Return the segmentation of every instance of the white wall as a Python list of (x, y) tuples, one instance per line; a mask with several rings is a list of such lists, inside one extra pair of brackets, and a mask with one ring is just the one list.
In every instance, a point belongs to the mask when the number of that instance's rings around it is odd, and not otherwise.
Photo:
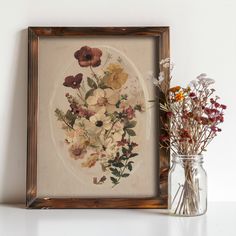
[(206, 72), (217, 81), (216, 88), (229, 108), (227, 112), (223, 132), (211, 145), (205, 157), (209, 181), (209, 199), (216, 201), (229, 201), (236, 200), (236, 190), (235, 186), (236, 172), (236, 154), (235, 150), (236, 138), (236, 104), (236, 79), (235, 75), (236, 61), (236, 0), (230, 0), (147, 0), (143, 1), (133, 0), (93, 0), (36, 0), (0, 0), (0, 104), (1, 135), (0, 140), (0, 202), (21, 202), (25, 199), (26, 133), (27, 53), (27, 26), (166, 26), (170, 26), (171, 32), (171, 57), (175, 64), (175, 83), (185, 84), (201, 72)]

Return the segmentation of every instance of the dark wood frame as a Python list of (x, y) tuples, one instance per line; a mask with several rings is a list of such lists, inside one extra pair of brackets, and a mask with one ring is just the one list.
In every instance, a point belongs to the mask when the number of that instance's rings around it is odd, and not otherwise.
[[(28, 101), (27, 154), (27, 183), (26, 204), (27, 208), (167, 208), (167, 176), (169, 168), (169, 155), (168, 151), (160, 149), (159, 154), (159, 161), (158, 166), (160, 175), (158, 184), (159, 192), (158, 196), (151, 198), (37, 198), (37, 126), (38, 104), (38, 42), (40, 37), (49, 36), (107, 36), (141, 36), (156, 37), (158, 43), (157, 46), (157, 55), (159, 60), (165, 58), (169, 57), (169, 27), (107, 27), (103, 28), (99, 27), (91, 27), (87, 28), (81, 27), (29, 27), (28, 30)], [(161, 130), (160, 124), (158, 129)], [(160, 70), (157, 67), (157, 72)]]

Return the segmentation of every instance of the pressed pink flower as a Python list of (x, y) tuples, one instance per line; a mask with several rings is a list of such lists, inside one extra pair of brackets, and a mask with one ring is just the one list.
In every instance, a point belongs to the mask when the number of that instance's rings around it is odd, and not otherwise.
[(126, 109), (124, 109), (124, 112), (129, 120), (133, 119), (135, 116), (135, 110), (130, 106)]

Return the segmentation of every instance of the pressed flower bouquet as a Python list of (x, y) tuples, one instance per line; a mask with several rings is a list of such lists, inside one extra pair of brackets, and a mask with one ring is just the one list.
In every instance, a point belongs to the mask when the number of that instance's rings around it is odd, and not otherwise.
[[(138, 99), (142, 98), (136, 88), (133, 94), (127, 92), (127, 86), (129, 75), (126, 70), (121, 57), (117, 57), (107, 52), (104, 62), (101, 59), (105, 49), (99, 48), (92, 48), (87, 46), (83, 46), (74, 53), (74, 58), (78, 63), (78, 74), (66, 76), (62, 83), (66, 90), (65, 98), (67, 101), (68, 107), (66, 111), (56, 107), (55, 114), (64, 132), (65, 140), (70, 158), (79, 163), (81, 168), (90, 169), (100, 166), (100, 174), (92, 177), (91, 183), (99, 185), (110, 182), (112, 187), (116, 186), (124, 179), (129, 177), (133, 169), (133, 166), (138, 155), (137, 150), (138, 143), (136, 143), (137, 121), (137, 113), (142, 113), (145, 111), (144, 104)], [(83, 69), (86, 73), (79, 72)]]

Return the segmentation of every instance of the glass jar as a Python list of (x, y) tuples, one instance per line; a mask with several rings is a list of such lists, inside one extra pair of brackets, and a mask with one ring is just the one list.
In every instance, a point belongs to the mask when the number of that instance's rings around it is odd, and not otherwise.
[(169, 210), (171, 214), (182, 216), (195, 216), (204, 214), (207, 210), (207, 177), (206, 172), (202, 166), (203, 162), (203, 155), (178, 155), (174, 154), (172, 160), (172, 165), (168, 177), (168, 197), (169, 195), (168, 204)]

